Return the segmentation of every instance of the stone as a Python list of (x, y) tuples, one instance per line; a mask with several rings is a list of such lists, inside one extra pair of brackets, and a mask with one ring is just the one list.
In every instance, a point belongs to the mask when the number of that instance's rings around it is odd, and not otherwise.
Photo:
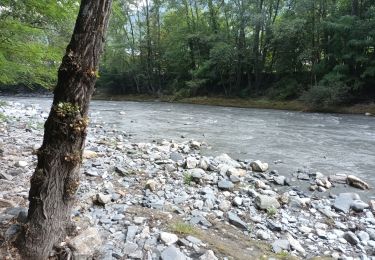
[(300, 253), (304, 255), (306, 253), (305, 249), (301, 246), (300, 242), (294, 238), (293, 237), (289, 232), (288, 234), (287, 232), (286, 237), (289, 242), (291, 247)]
[(241, 206), (243, 202), (243, 199), (240, 197), (236, 196), (233, 200), (233, 205), (236, 206)]
[(25, 161), (24, 161), (20, 160), (22, 161), (17, 161), (15, 164), (16, 167), (24, 168), (29, 164)]
[(124, 254), (127, 255), (131, 254), (132, 253), (138, 249), (138, 245), (135, 243), (130, 242), (126, 242), (123, 247)]
[(232, 167), (231, 167), (227, 170), (226, 174), (229, 176), (233, 175), (237, 177), (244, 177), (246, 174), (246, 170)]
[(100, 176), (97, 171), (90, 169), (88, 169), (84, 171), (84, 174), (91, 177), (98, 177)]
[(184, 158), (180, 153), (176, 152), (172, 152), (170, 155), (170, 159), (173, 161), (177, 162), (185, 160), (184, 159)]
[(193, 180), (198, 181), (203, 178), (204, 174), (205, 176), (205, 171), (199, 168), (194, 168), (196, 169), (192, 169), (187, 172), (192, 176)]
[(197, 245), (201, 245), (202, 243), (203, 242), (199, 239), (193, 236), (190, 235), (186, 237), (186, 241), (187, 240), (192, 243)]
[(231, 182), (226, 180), (222, 180), (218, 182), (218, 188), (222, 190), (233, 190), (234, 186), (235, 185)]
[(371, 239), (370, 238), (370, 237), (368, 233), (362, 230), (363, 231), (359, 231), (357, 234), (357, 238), (358, 237), (360, 241), (366, 242)]
[(138, 226), (132, 225), (127, 227), (126, 242), (132, 242), (134, 239), (138, 231)]
[(272, 247), (273, 251), (278, 254), (279, 253), (280, 253), (284, 250), (289, 251), (290, 249), (290, 244), (288, 240), (282, 239), (278, 239), (273, 242)]
[(160, 240), (164, 242), (168, 246), (173, 244), (177, 242), (178, 240), (178, 236), (174, 234), (166, 232), (161, 232), (160, 235)]
[(347, 181), (351, 186), (364, 190), (369, 189), (369, 184), (357, 177), (353, 175), (348, 175), (347, 177)]
[(97, 153), (94, 151), (88, 150), (84, 150), (83, 154), (83, 158), (86, 159), (92, 159), (97, 157)]
[(6, 179), (4, 180), (12, 181), (13, 180), (13, 176), (10, 175), (5, 173), (0, 173), (0, 179)]
[(285, 178), (285, 176), (275, 176), (277, 177), (273, 177), (275, 178), (273, 179), (276, 184), (281, 185), (285, 185), (286, 176)]
[(229, 211), (231, 207), (231, 205), (230, 201), (226, 200), (222, 200), (219, 204), (218, 208), (222, 211), (225, 212)]
[(102, 243), (102, 241), (98, 231), (96, 228), (90, 227), (82, 232), (77, 236), (68, 241), (69, 246), (73, 249), (74, 252), (77, 257), (82, 256), (88, 257), (93, 255), (97, 249), (99, 249)]
[(109, 195), (106, 195), (102, 193), (98, 193), (96, 196), (97, 202), (98, 202), (104, 205), (109, 203), (110, 201), (111, 203), (112, 196), (108, 194)]
[(264, 240), (269, 240), (271, 237), (269, 233), (265, 231), (260, 229), (260, 231), (259, 229), (256, 233), (256, 237), (259, 239)]
[(310, 228), (306, 226), (300, 226), (298, 229), (304, 234), (308, 234), (312, 232), (312, 228)]
[(363, 209), (369, 208), (369, 205), (361, 200), (354, 200), (353, 202), (352, 200), (351, 206), (350, 204), (351, 209), (357, 212), (361, 212), (365, 210)]
[(267, 219), (266, 223), (268, 228), (272, 231), (278, 232), (282, 231), (282, 227), (281, 224), (269, 219)]
[(0, 208), (8, 208), (15, 207), (15, 203), (14, 202), (9, 200), (3, 199), (0, 198)]
[(347, 182), (347, 175), (345, 174), (336, 174), (334, 175), (330, 175), (328, 178), (330, 182), (342, 184), (346, 184)]
[(5, 231), (4, 236), (5, 240), (8, 241), (14, 241), (12, 240), (16, 239), (18, 233), (22, 230), (20, 225), (16, 224), (11, 224), (8, 229)]
[(267, 171), (269, 166), (268, 165), (267, 163), (263, 163), (259, 160), (257, 160), (252, 162), (251, 161), (250, 165), (252, 169), (252, 171), (259, 172), (263, 172)]
[(264, 195), (258, 195), (255, 199), (255, 204), (257, 207), (261, 209), (266, 210), (272, 207), (277, 209), (278, 208), (280, 207), (280, 204), (276, 198)]
[(184, 255), (179, 249), (172, 245), (168, 247), (161, 253), (161, 259), (164, 260), (188, 260), (187, 256)]
[(232, 212), (228, 212), (228, 217), (229, 223), (239, 228), (244, 230), (248, 230), (248, 226), (247, 223), (246, 223), (238, 217), (238, 215)]
[(198, 161), (193, 157), (187, 157), (186, 162), (186, 168), (188, 169), (192, 169), (197, 167)]
[(156, 181), (152, 179), (148, 179), (150, 180), (147, 180), (145, 187), (145, 188), (150, 190), (151, 191), (155, 191), (157, 187), (157, 185), (158, 185)]
[(366, 233), (368, 233), (370, 237), (370, 239), (375, 241), (375, 229), (371, 228), (367, 228), (366, 231)]
[(222, 155), (216, 156), (214, 160), (220, 164), (222, 164), (226, 165), (230, 167), (239, 168), (241, 168), (241, 165), (236, 161), (232, 159), (229, 155), (225, 154), (220, 154)]
[(359, 239), (358, 238), (353, 232), (349, 231), (345, 233), (343, 237), (343, 238), (351, 244), (353, 245), (357, 245), (359, 243)]
[(335, 200), (333, 206), (333, 208), (337, 210), (345, 213), (349, 213), (350, 208), (353, 201), (356, 200), (360, 200), (360, 198), (358, 194), (354, 193), (340, 193)]
[(239, 177), (235, 175), (231, 174), (229, 178), (232, 183), (239, 183), (241, 181)]
[(212, 250), (208, 250), (206, 251), (205, 252), (205, 253), (199, 257), (199, 260), (218, 260), (218, 258), (217, 258)]

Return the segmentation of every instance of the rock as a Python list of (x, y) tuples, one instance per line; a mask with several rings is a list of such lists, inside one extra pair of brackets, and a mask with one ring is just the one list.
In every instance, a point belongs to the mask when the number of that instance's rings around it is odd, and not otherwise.
[(304, 255), (306, 252), (304, 248), (303, 248), (299, 242), (299, 241), (294, 238), (293, 237), (289, 232), (288, 234), (287, 232), (286, 237), (289, 242), (291, 247), (300, 253)]
[(176, 162), (183, 161), (184, 159), (184, 158), (181, 154), (176, 152), (172, 152), (170, 155), (170, 159)]
[(163, 241), (167, 246), (168, 244), (168, 246), (173, 244), (177, 242), (178, 240), (178, 236), (174, 234), (166, 232), (162, 232), (161, 231), (160, 236), (161, 241)]
[(97, 157), (97, 153), (94, 151), (88, 150), (84, 150), (83, 154), (83, 158), (86, 159), (92, 159)]
[(370, 237), (368, 233), (362, 230), (363, 231), (359, 231), (357, 234), (357, 238), (358, 237), (360, 241), (366, 242), (371, 239), (370, 238)]
[(248, 229), (248, 225), (237, 216), (238, 215), (232, 212), (228, 212), (228, 215), (229, 223), (241, 229), (246, 230)]
[(345, 213), (349, 213), (350, 207), (353, 201), (356, 200), (360, 200), (360, 198), (358, 194), (354, 193), (340, 193), (336, 199), (335, 200), (333, 206), (333, 208), (337, 210)]
[(371, 116), (373, 115), (369, 112), (367, 112), (366, 111), (365, 116)]
[(365, 209), (369, 207), (369, 205), (361, 200), (356, 200), (352, 201), (352, 202), (350, 206), (351, 208), (352, 209), (357, 212), (361, 212)]
[(347, 182), (347, 175), (345, 174), (336, 174), (334, 175), (330, 175), (328, 178), (330, 182), (342, 184), (346, 184)]
[(238, 176), (234, 175), (230, 175), (230, 177), (229, 177), (231, 182), (234, 183), (239, 183), (241, 181)]
[(218, 182), (218, 188), (222, 190), (233, 190), (234, 186), (235, 185), (231, 182), (226, 180), (222, 180)]
[(98, 193), (96, 196), (97, 202), (98, 202), (104, 205), (110, 202), (111, 202), (112, 196), (108, 194), (109, 195), (106, 195), (102, 193)]
[(260, 180), (256, 180), (255, 183), (255, 188), (260, 189), (265, 189), (265, 190), (269, 189), (269, 186), (264, 183), (264, 182)]
[(302, 233), (307, 234), (308, 234), (312, 232), (312, 228), (310, 228), (306, 226), (301, 226), (298, 228)]
[(88, 169), (84, 171), (84, 174), (88, 176), (94, 177), (98, 177), (100, 176), (97, 171), (90, 169)]
[(275, 222), (269, 219), (267, 219), (266, 223), (268, 228), (272, 231), (278, 232), (282, 231), (282, 227), (280, 223)]
[(229, 211), (231, 207), (231, 205), (230, 201), (226, 200), (222, 200), (219, 204), (218, 208), (222, 211), (225, 212)]
[(188, 157), (186, 160), (186, 168), (188, 169), (192, 169), (197, 167), (198, 161), (193, 157)]
[(370, 208), (373, 213), (375, 213), (375, 200), (370, 200), (369, 203)]
[(158, 185), (156, 181), (152, 179), (148, 179), (150, 180), (147, 180), (145, 187), (145, 188), (150, 190), (151, 191), (155, 191), (157, 187), (157, 185)]
[(241, 206), (243, 201), (241, 197), (236, 196), (233, 200), (233, 205), (236, 206)]
[(267, 171), (269, 166), (268, 165), (267, 163), (263, 163), (259, 160), (257, 160), (252, 162), (251, 161), (250, 165), (252, 169), (252, 171), (259, 172), (263, 172)]
[(199, 162), (199, 168), (204, 169), (202, 170), (207, 170), (209, 166), (209, 162), (208, 159), (203, 157)]
[(179, 249), (172, 245), (168, 247), (161, 253), (161, 259), (164, 260), (188, 260), (187, 256), (184, 255)]
[(193, 236), (187, 236), (186, 239), (187, 240), (192, 243), (197, 245), (201, 245), (202, 243), (203, 242), (199, 239)]
[(16, 167), (24, 168), (29, 164), (25, 161), (17, 161), (15, 164)]
[(353, 232), (349, 231), (345, 233), (343, 237), (343, 238), (351, 244), (353, 245), (357, 245), (359, 243), (359, 239), (357, 237)]
[(0, 208), (8, 208), (15, 207), (15, 203), (13, 201), (2, 199), (0, 197)]
[(282, 239), (278, 239), (273, 242), (272, 247), (273, 251), (278, 254), (279, 253), (280, 253), (284, 250), (289, 251), (290, 249), (290, 244), (288, 240)]
[(72, 239), (68, 242), (69, 246), (74, 250), (75, 255), (80, 256), (90, 257), (91, 256), (95, 253), (95, 251), (99, 249), (102, 243), (101, 237), (100, 237), (99, 233), (96, 228), (90, 227)]
[(222, 164), (226, 165), (230, 167), (239, 168), (241, 168), (241, 165), (236, 161), (232, 159), (229, 155), (225, 154), (222, 154), (218, 156), (213, 159), (220, 164)]
[(124, 254), (127, 255), (128, 255), (134, 252), (138, 249), (138, 245), (135, 243), (130, 242), (126, 242), (123, 247)]
[(368, 233), (370, 237), (370, 239), (375, 241), (375, 229), (371, 228), (367, 228), (366, 231), (366, 233)]
[(281, 185), (285, 185), (286, 176), (285, 178), (285, 176), (275, 176), (277, 177), (273, 177), (275, 178), (273, 179), (276, 184)]
[(8, 229), (5, 231), (4, 236), (5, 240), (8, 241), (12, 241), (17, 238), (17, 234), (22, 230), (20, 225), (16, 224), (11, 224)]
[(134, 239), (138, 231), (138, 226), (132, 225), (130, 226), (128, 226), (127, 231), (126, 238), (126, 242), (132, 242)]
[(0, 173), (0, 179), (6, 179), (4, 180), (12, 181), (13, 180), (13, 176), (10, 175), (5, 173)]
[(256, 237), (262, 240), (269, 240), (271, 237), (269, 233), (263, 230), (258, 230), (256, 233)]
[(310, 177), (308, 173), (303, 172), (299, 172), (297, 176), (298, 179), (303, 180), (310, 180)]
[(231, 167), (227, 170), (226, 174), (229, 176), (233, 175), (237, 177), (244, 177), (246, 174), (246, 170), (242, 169), (234, 168), (235, 167)]
[(199, 149), (201, 147), (201, 143), (197, 141), (192, 140), (191, 142), (190, 140), (190, 147), (194, 149)]
[(362, 190), (369, 189), (369, 185), (365, 182), (359, 178), (353, 175), (348, 175), (347, 178), (347, 180), (349, 184), (350, 185), (357, 188), (362, 189)]
[(198, 180), (202, 179), (205, 174), (205, 171), (199, 168), (194, 168), (196, 169), (192, 169), (188, 171), (188, 172), (195, 181), (200, 181)]
[(266, 210), (272, 207), (277, 209), (278, 207), (279, 209), (280, 205), (277, 199), (276, 198), (264, 195), (258, 195), (255, 199), (255, 204), (257, 207), (261, 209)]
[(208, 250), (206, 251), (205, 252), (205, 253), (199, 257), (199, 260), (218, 260), (218, 258), (217, 258), (212, 250)]

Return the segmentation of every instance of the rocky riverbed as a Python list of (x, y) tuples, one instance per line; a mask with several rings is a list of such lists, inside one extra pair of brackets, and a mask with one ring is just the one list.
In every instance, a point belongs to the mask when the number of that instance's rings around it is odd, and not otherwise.
[[(297, 170), (291, 178), (279, 175), (277, 157), (273, 163), (235, 160), (224, 154), (215, 157), (201, 155), (200, 150), (208, 144), (192, 140), (181, 142), (165, 139), (147, 143), (133, 143), (130, 134), (109, 127), (99, 122), (91, 122), (83, 163), (81, 183), (72, 217), (77, 229), (60, 245), (56, 247), (55, 258), (59, 255), (80, 257), (79, 259), (161, 259), (165, 260), (186, 259), (260, 259), (312, 258), (319, 256), (337, 259), (371, 259), (375, 252), (375, 233), (374, 202), (363, 201), (357, 193), (351, 192), (335, 194), (333, 187), (353, 186), (359, 189), (371, 189), (366, 182), (354, 176), (334, 175), (312, 171), (306, 168)], [(0, 233), (1, 254), (5, 257), (14, 254), (11, 244), (20, 225), (25, 219), (30, 176), (35, 168), (36, 160), (35, 152), (42, 140), (43, 124), (49, 112), (36, 105), (24, 105), (9, 101), (0, 111), (3, 115), (0, 119)]]

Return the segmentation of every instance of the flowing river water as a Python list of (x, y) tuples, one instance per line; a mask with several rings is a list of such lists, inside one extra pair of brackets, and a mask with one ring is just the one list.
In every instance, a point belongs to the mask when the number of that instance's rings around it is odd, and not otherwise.
[[(160, 139), (172, 139), (176, 141), (182, 141), (193, 139), (205, 142), (210, 146), (202, 152), (208, 155), (217, 155), (224, 152), (237, 159), (250, 160), (258, 159), (270, 164), (271, 169), (277, 169), (281, 175), (289, 176), (299, 168), (305, 167), (314, 171), (319, 171), (326, 175), (338, 173), (354, 174), (368, 182), (371, 186), (375, 188), (375, 117), (359, 115), (309, 113), (264, 109), (240, 108), (156, 102), (99, 101), (93, 101), (91, 105), (91, 122), (110, 125), (115, 129), (122, 130), (132, 135), (132, 140), (136, 142), (147, 142)], [(36, 104), (48, 110), (51, 103), (52, 98), (36, 98), (2, 97), (0, 100), (16, 101), (25, 105)], [(375, 196), (375, 192), (373, 188), (368, 195)]]

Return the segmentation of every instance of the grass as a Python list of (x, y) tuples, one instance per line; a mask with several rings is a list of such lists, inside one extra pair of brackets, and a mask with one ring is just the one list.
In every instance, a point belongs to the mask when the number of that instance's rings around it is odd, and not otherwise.
[(270, 207), (268, 208), (267, 209), (267, 215), (269, 218), (273, 218), (275, 217), (277, 213), (277, 209), (274, 207)]
[(193, 180), (193, 178), (191, 174), (186, 173), (185, 172), (183, 176), (184, 178), (184, 183), (185, 185), (189, 185), (190, 186), (192, 184)]
[(94, 99), (121, 101), (156, 101), (193, 104), (206, 105), (249, 108), (273, 109), (299, 111), (312, 112), (334, 113), (363, 114), (367, 112), (375, 115), (375, 104), (373, 101), (372, 103), (341, 106), (333, 106), (321, 108), (314, 108), (309, 106), (298, 100), (280, 101), (268, 99), (264, 97), (256, 98), (243, 98), (219, 96), (208, 97), (206, 96), (194, 97), (179, 99), (175, 99), (174, 96), (168, 95), (161, 96), (161, 97), (149, 95), (107, 95), (102, 93), (94, 95)]
[(176, 223), (172, 223), (169, 227), (170, 230), (175, 233), (187, 235), (194, 235), (198, 234), (198, 233), (197, 229), (193, 226), (189, 224), (182, 222), (174, 222)]

